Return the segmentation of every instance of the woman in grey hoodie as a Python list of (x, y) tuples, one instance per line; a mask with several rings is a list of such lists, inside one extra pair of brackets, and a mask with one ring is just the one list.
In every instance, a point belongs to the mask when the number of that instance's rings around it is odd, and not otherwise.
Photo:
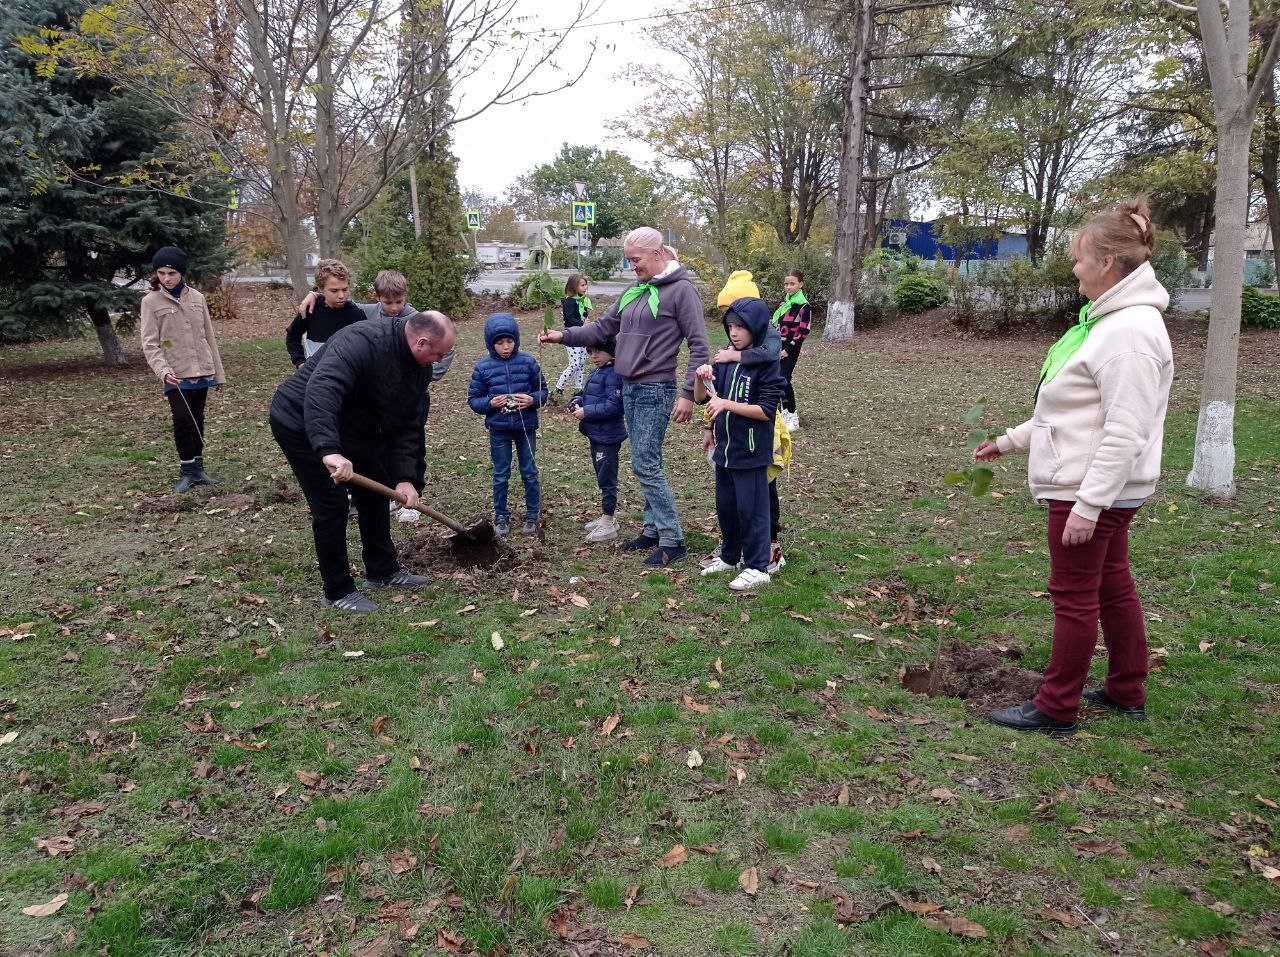
[[(685, 558), (687, 553), (673, 494), (663, 470), (662, 450), (669, 421), (689, 422), (692, 418), (696, 368), (708, 361), (709, 347), (701, 297), (677, 257), (676, 249), (665, 244), (661, 232), (651, 227), (639, 227), (624, 238), (624, 252), (638, 279), (600, 319), (581, 327), (543, 332), (539, 340), (581, 347), (598, 347), (611, 337), (616, 338), (615, 369), (623, 380), (624, 415), (631, 439), (632, 469), (644, 493), (644, 528), (640, 536), (620, 546), (625, 550), (650, 552), (644, 563), (657, 567)], [(677, 365), (681, 344), (687, 340), (689, 348), (688, 368), (677, 386)]]

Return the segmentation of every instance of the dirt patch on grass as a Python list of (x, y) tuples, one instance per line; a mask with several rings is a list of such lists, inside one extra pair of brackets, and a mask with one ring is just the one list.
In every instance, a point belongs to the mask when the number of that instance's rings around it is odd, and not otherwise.
[[(505, 572), (519, 567), (520, 561), (516, 553), (500, 537), (486, 543), (465, 543), (431, 531), (405, 541), (399, 548), (399, 559), (402, 567), (419, 574), (449, 574), (458, 570), (483, 569), (495, 572)], [(463, 524), (468, 525), (487, 516), (479, 515), (468, 519)]]
[(977, 646), (955, 639), (941, 649), (933, 663), (906, 668), (900, 680), (906, 690), (932, 697), (954, 697), (963, 699), (971, 712), (984, 714), (994, 708), (1018, 704), (1033, 697), (1041, 682), (1041, 675), (1010, 662), (1020, 657), (1020, 652), (989, 646)]

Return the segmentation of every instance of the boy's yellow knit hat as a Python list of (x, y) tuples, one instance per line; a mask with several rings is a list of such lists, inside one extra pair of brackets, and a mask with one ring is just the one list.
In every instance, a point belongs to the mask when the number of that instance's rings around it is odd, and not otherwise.
[(760, 298), (760, 292), (753, 280), (752, 272), (740, 270), (731, 273), (724, 287), (717, 297), (717, 307), (726, 308), (740, 298)]

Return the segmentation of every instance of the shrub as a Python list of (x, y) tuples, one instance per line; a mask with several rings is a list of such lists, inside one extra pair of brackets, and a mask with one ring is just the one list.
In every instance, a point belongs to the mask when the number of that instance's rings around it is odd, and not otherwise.
[(940, 279), (920, 273), (907, 273), (898, 279), (894, 287), (893, 297), (899, 310), (904, 314), (913, 315), (946, 303), (949, 297), (947, 285)]
[[(771, 232), (766, 235), (755, 235), (743, 263), (731, 268), (750, 270), (763, 298), (774, 307), (785, 298), (783, 280), (788, 270), (796, 268), (804, 273), (804, 291), (815, 313), (824, 312), (828, 301), (832, 277), (830, 248), (825, 245), (788, 246), (778, 241), (776, 235)], [(712, 272), (703, 274), (717, 290), (723, 285), (724, 276)]]
[(1280, 329), (1280, 298), (1265, 295), (1253, 286), (1245, 286), (1242, 290), (1241, 322), (1243, 326), (1254, 328)]
[(894, 283), (905, 275), (919, 272), (922, 260), (915, 255), (884, 247), (876, 247), (864, 257), (862, 265), (863, 273), (880, 280), (885, 278)]
[(551, 263), (551, 268), (558, 269), (570, 269), (575, 268), (576, 262), (576, 254), (573, 248), (566, 245), (556, 244), (552, 246), (550, 259)]
[(892, 290), (887, 284), (864, 279), (860, 286), (855, 304), (855, 324), (862, 328), (872, 327), (897, 318), (900, 312)]
[(234, 283), (223, 280), (206, 292), (206, 301), (212, 320), (216, 323), (229, 322), (241, 318), (238, 290)]
[(601, 282), (610, 279), (619, 268), (622, 260), (621, 253), (615, 249), (609, 248), (602, 248), (589, 256), (583, 257), (581, 271), (590, 281)]
[(1152, 258), (1152, 265), (1158, 279), (1170, 294), (1170, 306), (1177, 302), (1178, 290), (1191, 284), (1191, 272), (1192, 262), (1180, 240), (1174, 234), (1167, 232), (1159, 232), (1157, 236)]

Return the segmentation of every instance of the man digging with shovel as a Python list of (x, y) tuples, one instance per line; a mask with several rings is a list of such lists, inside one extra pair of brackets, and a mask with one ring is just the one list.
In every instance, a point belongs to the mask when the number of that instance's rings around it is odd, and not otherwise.
[[(453, 322), (442, 313), (430, 311), (403, 318), (355, 323), (334, 334), (319, 351), (278, 387), (270, 405), (270, 427), (297, 479), (310, 508), (316, 551), (324, 588), (324, 606), (358, 614), (374, 611), (377, 605), (357, 589), (350, 572), (346, 541), (348, 510), (346, 484), (356, 472), (392, 486), (406, 507), (416, 508), (424, 479), (424, 398), (433, 367), (456, 343)], [(412, 588), (426, 586), (428, 579), (400, 568), (390, 532), (390, 516), (383, 497), (353, 483), (350, 494), (357, 505), (367, 588)]]

